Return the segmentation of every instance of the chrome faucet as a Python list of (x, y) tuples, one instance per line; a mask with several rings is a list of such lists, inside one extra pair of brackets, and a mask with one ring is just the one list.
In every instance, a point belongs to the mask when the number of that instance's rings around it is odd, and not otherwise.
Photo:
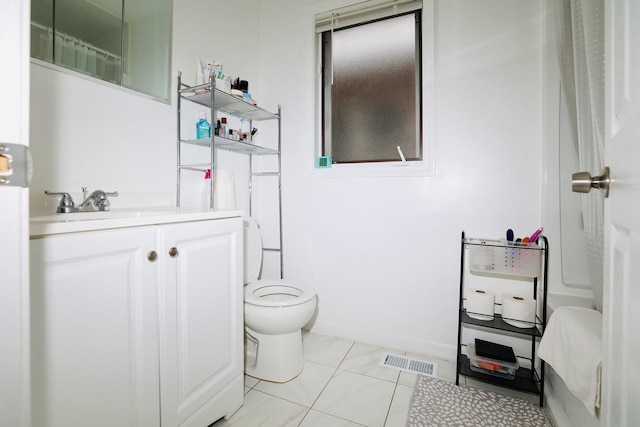
[(118, 191), (109, 193), (99, 190), (94, 190), (91, 194), (87, 195), (88, 192), (86, 187), (83, 187), (83, 202), (77, 207), (76, 207), (70, 193), (52, 192), (45, 190), (45, 194), (52, 195), (61, 195), (60, 203), (57, 209), (56, 213), (65, 213), (95, 211), (110, 211), (110, 203), (108, 197), (118, 197)]
[(79, 211), (108, 211), (110, 208), (110, 203), (108, 199), (108, 195), (113, 197), (118, 196), (118, 192), (108, 193), (101, 190), (94, 190), (91, 194), (87, 196), (87, 191), (86, 187), (83, 187), (83, 201), (79, 207)]
[(63, 192), (51, 192), (45, 189), (44, 193), (48, 195), (57, 196), (62, 196), (56, 211), (58, 213), (70, 213), (79, 211), (78, 207), (76, 207), (72, 197), (69, 193)]

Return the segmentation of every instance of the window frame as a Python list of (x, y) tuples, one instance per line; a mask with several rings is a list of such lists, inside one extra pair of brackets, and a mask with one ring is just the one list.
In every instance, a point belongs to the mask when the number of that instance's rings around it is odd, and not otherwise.
[[(403, 156), (409, 161), (419, 161), (423, 159), (422, 140), (422, 76), (421, 39), (422, 11), (420, 9), (398, 14), (341, 28), (335, 31), (329, 30), (321, 33), (323, 77), (321, 81), (322, 87), (322, 136), (321, 153), (325, 156), (331, 156), (335, 163), (334, 151), (344, 144), (343, 140), (334, 141), (334, 136), (332, 127), (334, 102), (332, 98), (333, 88), (333, 56), (332, 52), (334, 39), (334, 34), (354, 28), (361, 27), (402, 17), (412, 17), (414, 30), (414, 60), (413, 64), (415, 80), (413, 86), (415, 98), (414, 111), (415, 117), (414, 124), (414, 150), (403, 152)], [(339, 162), (351, 164), (360, 163), (379, 163), (393, 162), (400, 158), (399, 152), (395, 152), (391, 158), (361, 158)], [(359, 154), (364, 154), (363, 149), (358, 149)], [(366, 55), (375, 56), (373, 52)]]
[(435, 163), (434, 159), (435, 147), (435, 98), (434, 87), (435, 79), (434, 60), (435, 56), (434, 41), (435, 33), (434, 0), (424, 0), (422, 6), (420, 47), (422, 64), (421, 77), (421, 106), (420, 129), (422, 141), (422, 159), (403, 162), (399, 159), (395, 161), (380, 161), (332, 164), (330, 168), (320, 168), (316, 167), (318, 157), (322, 155), (323, 149), (323, 113), (322, 32), (317, 32), (316, 40), (317, 67), (315, 85), (315, 141), (312, 155), (313, 159), (309, 162), (311, 166), (307, 175), (311, 177), (374, 177), (397, 176), (435, 176)]

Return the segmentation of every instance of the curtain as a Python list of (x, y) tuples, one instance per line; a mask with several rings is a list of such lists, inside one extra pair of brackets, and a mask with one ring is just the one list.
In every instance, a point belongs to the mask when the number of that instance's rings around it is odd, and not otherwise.
[[(599, 175), (604, 167), (604, 9), (603, 0), (552, 0), (556, 37), (562, 87), (567, 102), (577, 171), (589, 171), (593, 175)], [(584, 227), (590, 277), (597, 308), (602, 311), (604, 243), (604, 198), (600, 192), (593, 191), (582, 196), (583, 223)]]
[[(47, 27), (31, 21), (31, 36), (32, 40), (31, 56), (58, 65), (117, 84), (121, 84), (121, 57), (77, 38), (59, 31), (54, 32), (52, 28)], [(55, 58), (53, 51), (55, 42)], [(36, 39), (37, 43), (32, 41)]]

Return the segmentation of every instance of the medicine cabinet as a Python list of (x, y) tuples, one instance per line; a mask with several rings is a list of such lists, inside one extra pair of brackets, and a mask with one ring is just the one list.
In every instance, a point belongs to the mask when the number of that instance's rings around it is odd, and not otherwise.
[(31, 0), (31, 57), (40, 60), (143, 93), (164, 101), (169, 101), (171, 76), (172, 0)]

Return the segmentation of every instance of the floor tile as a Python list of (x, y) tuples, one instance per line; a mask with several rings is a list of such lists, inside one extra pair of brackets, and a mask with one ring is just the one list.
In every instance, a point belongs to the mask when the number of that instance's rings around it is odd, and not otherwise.
[[(407, 353), (406, 356), (416, 359), (427, 361), (437, 365), (436, 377), (451, 381), (455, 381), (456, 371), (456, 362), (421, 354)], [(414, 387), (417, 375), (409, 372), (402, 372), (397, 383), (407, 386)]]
[(413, 387), (397, 385), (393, 397), (390, 409), (386, 421), (385, 426), (388, 427), (404, 426), (406, 423), (411, 397), (413, 393)]
[(371, 427), (383, 426), (389, 409), (395, 387), (395, 383), (345, 371), (338, 370), (312, 408), (332, 415)]
[(285, 383), (276, 383), (265, 381), (260, 381), (253, 389), (257, 390), (309, 407), (313, 404), (334, 374), (337, 369), (328, 366), (309, 361), (305, 361), (304, 368), (302, 372), (294, 379)]
[[(360, 427), (364, 425), (355, 423), (327, 414), (315, 410), (311, 410), (305, 417), (299, 427)], [(399, 424), (398, 426), (405, 425), (403, 424)]]
[(254, 389), (245, 395), (245, 401), (243, 406), (228, 420), (221, 420), (213, 424), (213, 427), (297, 427), (309, 409), (305, 407), (261, 392)]
[(323, 364), (337, 368), (344, 358), (354, 343), (353, 341), (336, 338), (313, 333), (309, 333), (303, 340), (304, 356), (305, 360)]
[(246, 375), (244, 377), (244, 383), (245, 387), (251, 388), (255, 387), (255, 386), (260, 380), (257, 379), (253, 377)]
[(397, 381), (400, 371), (387, 367), (382, 367), (379, 363), (384, 352), (401, 355), (405, 353), (378, 346), (359, 343), (355, 343), (349, 351), (346, 357), (339, 367), (340, 369), (373, 377), (389, 381)]
[(405, 386), (414, 387), (417, 378), (417, 374), (415, 374), (408, 372), (401, 372), (399, 377), (398, 384), (404, 385)]
[[(245, 393), (245, 404), (228, 420), (219, 420), (213, 427), (371, 427), (400, 427), (405, 425), (410, 402), (417, 375), (378, 365), (383, 353), (406, 355), (403, 351), (396, 350), (303, 331), (303, 342), (305, 365), (300, 375), (285, 383), (275, 383), (258, 379), (245, 375), (244, 379)], [(455, 382), (455, 362), (440, 359), (428, 356), (408, 353), (406, 356), (438, 364), (437, 377)], [(475, 383), (470, 379), (471, 386), (488, 387), (483, 383)], [(537, 396), (529, 395), (529, 400), (535, 400)], [(465, 384), (466, 377), (461, 377), (461, 383)], [(495, 390), (504, 393), (504, 388)]]
[(438, 370), (437, 377), (443, 379), (451, 381), (455, 381), (456, 375), (456, 362), (452, 361), (434, 358), (430, 360), (438, 364)]

